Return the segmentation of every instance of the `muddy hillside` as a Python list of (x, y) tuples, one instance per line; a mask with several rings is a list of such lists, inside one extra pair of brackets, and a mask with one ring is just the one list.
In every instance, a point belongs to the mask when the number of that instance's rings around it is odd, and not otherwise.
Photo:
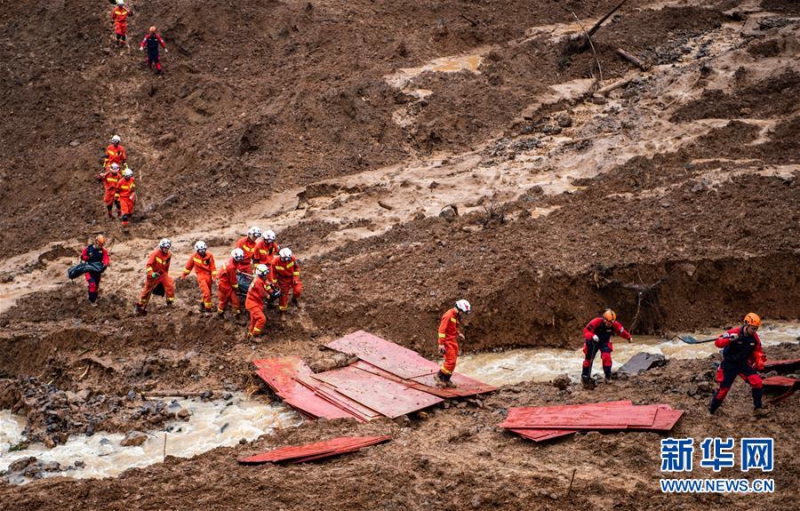
[[(474, 309), (464, 327), (466, 352), (566, 348), (579, 350), (585, 323), (610, 306), (632, 335), (656, 338), (737, 326), (746, 312), (757, 311), (767, 324), (794, 324), (800, 317), (800, 8), (795, 0), (629, 0), (598, 25), (620, 0), (348, 1), (132, 2), (128, 47), (115, 43), (110, 2), (93, 0), (39, 2), (18, 0), (0, 8), (0, 141), (0, 425), (0, 509), (240, 509), (266, 506), (277, 509), (669, 509), (753, 509), (796, 509), (798, 400), (787, 400), (764, 419), (752, 419), (748, 385), (738, 381), (719, 416), (705, 410), (715, 386), (713, 358), (669, 360), (665, 367), (590, 390), (573, 384), (514, 383), (478, 399), (455, 400), (392, 422), (304, 421), (287, 409), (291, 419), (195, 457), (170, 456), (102, 478), (80, 479), (80, 467), (46, 467), (42, 460), (5, 467), (13, 448), (69, 449), (77, 439), (142, 431), (158, 438), (190, 415), (170, 399), (182, 395), (210, 405), (237, 400), (282, 407), (253, 370), (254, 358), (300, 356), (316, 373), (348, 362), (322, 345), (362, 328), (436, 360), (436, 325), (456, 299), (467, 298)], [(659, 491), (658, 433), (584, 434), (551, 444), (535, 444), (497, 429), (508, 407), (622, 400), (686, 410), (672, 436), (772, 436), (776, 443), (775, 493), (764, 496), (725, 494), (666, 496)], [(200, 313), (196, 274), (177, 282), (175, 305), (154, 296), (145, 315), (133, 314), (144, 280), (146, 258), (164, 236), (172, 240), (174, 278), (203, 239), (221, 265), (250, 226), (274, 230), (281, 245), (292, 248), (302, 267), (303, 297), (283, 317), (270, 307), (262, 342), (247, 339), (247, 318)], [(391, 434), (394, 441), (331, 461), (291, 466), (237, 466), (238, 456), (343, 435)], [(130, 226), (107, 216), (100, 183), (103, 151), (114, 133), (120, 135), (138, 186)], [(65, 273), (96, 234), (105, 235), (112, 264), (103, 276), (97, 307), (89, 305), (84, 277), (69, 281)], [(148, 69), (138, 47), (149, 26), (156, 25), (168, 48), (162, 77)], [(788, 334), (766, 348), (769, 359), (800, 358), (797, 342)]]

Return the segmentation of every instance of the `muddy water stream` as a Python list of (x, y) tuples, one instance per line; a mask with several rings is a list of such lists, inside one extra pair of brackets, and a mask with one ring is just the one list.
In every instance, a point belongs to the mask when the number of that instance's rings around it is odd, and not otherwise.
[[(178, 405), (189, 410), (192, 414), (188, 422), (180, 421), (169, 423), (166, 431), (149, 431), (147, 440), (140, 446), (121, 447), (120, 443), (125, 435), (118, 433), (107, 433), (99, 432), (90, 437), (82, 435), (70, 437), (67, 443), (48, 450), (43, 444), (31, 444), (28, 448), (10, 453), (9, 448), (24, 440), (23, 434), (25, 419), (8, 411), (0, 411), (0, 472), (7, 470), (10, 464), (19, 459), (32, 456), (44, 463), (54, 461), (67, 471), (44, 473), (48, 476), (63, 475), (78, 478), (100, 478), (118, 475), (126, 469), (146, 466), (163, 461), (165, 433), (167, 437), (166, 455), (187, 458), (220, 447), (236, 445), (241, 439), (252, 440), (273, 430), (298, 426), (303, 421), (298, 414), (284, 404), (264, 404), (238, 394), (228, 401), (175, 400)], [(75, 468), (76, 462), (83, 462), (83, 468)], [(27, 482), (20, 479), (10, 481), (17, 483)]]
[[(461, 357), (458, 362), (457, 371), (496, 386), (515, 384), (524, 381), (549, 381), (560, 374), (566, 374), (574, 381), (579, 381), (583, 357), (582, 346), (577, 349), (517, 349), (494, 353), (480, 353)], [(712, 343), (689, 345), (677, 339), (669, 340), (653, 337), (635, 336), (632, 344), (618, 338), (613, 343), (614, 350), (612, 355), (614, 372), (638, 352), (664, 355), (667, 359), (683, 359), (704, 358), (719, 351)], [(797, 342), (800, 331), (800, 322), (783, 322), (764, 325), (759, 333), (765, 348), (784, 342)], [(716, 330), (692, 334), (699, 339), (711, 338), (722, 331)], [(593, 374), (603, 374), (599, 353), (593, 364)]]

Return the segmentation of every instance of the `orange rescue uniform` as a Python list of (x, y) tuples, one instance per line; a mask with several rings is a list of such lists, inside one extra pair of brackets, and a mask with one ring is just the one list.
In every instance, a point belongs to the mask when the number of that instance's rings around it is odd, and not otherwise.
[(217, 275), (215, 260), (212, 254), (208, 252), (203, 256), (196, 252), (194, 253), (185, 266), (183, 273), (183, 277), (188, 276), (194, 268), (196, 274), (198, 285), (202, 294), (202, 304), (204, 310), (210, 311), (213, 305), (212, 298), (212, 284)]
[(250, 315), (250, 323), (248, 333), (253, 337), (262, 335), (264, 327), (266, 323), (266, 317), (264, 313), (264, 301), (270, 297), (271, 286), (269, 277), (265, 278), (255, 277), (252, 282), (248, 291), (246, 298), (245, 306)]
[(117, 6), (112, 10), (111, 15), (111, 19), (114, 21), (116, 34), (120, 36), (127, 36), (127, 18), (133, 14), (127, 7), (123, 6)]
[(272, 268), (279, 288), (281, 293), (279, 301), (279, 310), (284, 313), (287, 309), (290, 289), (296, 299), (302, 295), (303, 287), (300, 278), (300, 270), (298, 261), (293, 255), (290, 261), (283, 261), (278, 257), (274, 258), (274, 262)]
[(117, 196), (120, 206), (122, 223), (123, 227), (127, 226), (129, 219), (133, 212), (134, 202), (136, 198), (135, 193), (135, 181), (133, 177), (128, 178), (123, 178), (119, 183)]
[(258, 243), (258, 239), (255, 241), (251, 242), (248, 236), (246, 236), (237, 241), (236, 248), (242, 249), (244, 253), (244, 258), (243, 262), (250, 265), (255, 256), (255, 250)]
[(103, 200), (110, 212), (112, 206), (115, 204), (119, 183), (121, 179), (121, 173), (108, 171), (100, 175), (105, 189), (104, 197)]
[[(137, 304), (142, 308), (146, 307), (153, 290), (159, 284), (163, 284), (167, 303), (170, 304), (175, 301), (175, 294), (174, 281), (168, 274), (172, 254), (170, 250), (165, 255), (159, 247), (151, 253), (148, 259), (146, 269), (146, 280), (144, 289)], [(159, 274), (156, 278), (151, 277), (153, 273)]]
[(113, 144), (109, 144), (105, 151), (104, 167), (109, 168), (111, 164), (116, 163), (122, 167), (126, 163), (127, 159), (125, 148), (120, 144), (115, 145)]
[(222, 265), (219, 272), (218, 283), (218, 313), (223, 313), (229, 301), (237, 315), (241, 312), (238, 294), (238, 281), (237, 274), (240, 272), (249, 272), (250, 268), (250, 264), (243, 262), (237, 262), (231, 257), (228, 262)]
[(268, 243), (262, 238), (257, 241), (254, 252), (254, 258), (255, 264), (264, 264), (270, 266), (272, 266), (281, 248), (277, 243), (273, 242)]
[(458, 330), (459, 322), (457, 308), (452, 308), (445, 313), (441, 320), (438, 331), (438, 345), (445, 347), (444, 362), (440, 370), (446, 375), (452, 375), (455, 369), (459, 349), (458, 340)]

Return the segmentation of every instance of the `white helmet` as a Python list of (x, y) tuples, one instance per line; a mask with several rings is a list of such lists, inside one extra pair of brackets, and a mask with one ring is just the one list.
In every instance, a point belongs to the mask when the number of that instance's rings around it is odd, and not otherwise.
[(127, 168), (122, 172), (123, 177), (129, 178), (133, 176), (133, 172), (131, 169)]
[[(111, 137), (111, 142), (116, 144), (121, 142), (121, 138), (119, 135), (115, 135)], [(124, 4), (124, 0), (117, 0), (117, 5), (122, 5)]]
[(197, 241), (194, 246), (194, 249), (199, 252), (205, 251), (207, 250), (207, 246), (205, 242), (203, 241)]
[(271, 230), (268, 230), (263, 233), (263, 237), (265, 241), (271, 243), (275, 241), (276, 237), (275, 233)]
[(269, 271), (268, 265), (260, 264), (256, 266), (255, 271), (256, 275), (260, 277), (265, 277), (268, 275)]
[(164, 248), (168, 249), (171, 248), (172, 243), (169, 239), (165, 238), (159, 241), (159, 248)]
[(292, 252), (290, 248), (282, 248), (279, 253), (279, 257), (283, 260), (288, 260), (292, 258)]
[(241, 261), (244, 259), (245, 255), (243, 250), (239, 248), (235, 248), (231, 253), (231, 255), (236, 262)]
[[(116, 0), (116, 4), (120, 6), (124, 5), (124, 0)], [(115, 138), (119, 139), (118, 135), (117, 137), (116, 135)]]
[(471, 306), (469, 302), (466, 300), (462, 299), (457, 301), (455, 305), (456, 309), (463, 313), (468, 314), (471, 312)]
[(110, 169), (113, 171), (119, 171), (120, 167), (117, 163), (113, 163), (110, 165)]
[(259, 228), (255, 226), (253, 226), (247, 231), (247, 235), (252, 237), (257, 238), (261, 237), (261, 232)]

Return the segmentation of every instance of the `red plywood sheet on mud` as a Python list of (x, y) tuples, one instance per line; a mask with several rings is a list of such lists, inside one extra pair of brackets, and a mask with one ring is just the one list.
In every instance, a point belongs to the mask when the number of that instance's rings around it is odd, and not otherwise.
[(243, 464), (257, 464), (270, 462), (291, 461), (296, 463), (333, 456), (349, 452), (353, 452), (364, 447), (381, 443), (390, 440), (391, 436), (375, 436), (371, 437), (339, 437), (325, 441), (297, 446), (287, 446), (256, 455), (240, 459), (239, 462)]
[(444, 400), (433, 395), (414, 389), (402, 384), (362, 370), (356, 367), (347, 367), (315, 375), (314, 377), (332, 386), (340, 393), (390, 418), (395, 418), (439, 403)]
[(659, 406), (653, 423), (650, 427), (635, 427), (634, 429), (650, 430), (655, 431), (661, 431), (665, 432), (671, 430), (682, 416), (684, 412), (681, 410), (674, 410), (665, 405), (666, 406)]
[[(436, 387), (432, 374), (428, 377), (419, 377), (412, 379), (404, 379), (390, 373), (374, 366), (366, 362), (360, 360), (351, 365), (351, 367), (356, 367), (362, 370), (402, 384), (414, 389), (418, 390), (443, 398), (447, 398), (464, 397), (489, 392), (496, 390), (496, 388), (457, 373), (453, 375), (453, 380), (460, 386), (456, 388), (442, 388)], [(429, 382), (428, 386), (421, 382)]]
[(409, 379), (429, 374), (434, 374), (438, 369), (438, 365), (415, 352), (364, 331), (358, 331), (328, 343), (327, 347), (340, 352), (356, 356), (360, 359), (401, 378)]
[(767, 361), (764, 365), (764, 372), (775, 370), (779, 372), (790, 372), (799, 368), (800, 368), (800, 359), (786, 359), (788, 360), (783, 360)]
[(567, 436), (575, 434), (577, 430), (550, 430), (518, 429), (509, 429), (509, 431), (513, 432), (525, 438), (532, 440), (536, 442), (540, 442), (553, 439)]
[(254, 360), (254, 364), (259, 368), (257, 374), (269, 385), (272, 390), (288, 404), (308, 416), (314, 418), (324, 417), (328, 419), (345, 418), (353, 418), (353, 415), (321, 398), (312, 391), (299, 383), (295, 378), (301, 375), (309, 375), (313, 373), (298, 357), (286, 357), (282, 358)]
[(531, 417), (536, 415), (532, 411), (538, 409), (545, 410), (545, 413), (554, 412), (571, 412), (583, 407), (633, 407), (632, 401), (622, 400), (620, 401), (614, 401), (610, 402), (566, 405), (559, 405), (544, 407), (515, 407), (507, 409), (507, 415), (505, 421), (499, 426), (509, 428), (514, 428), (516, 424), (526, 424), (531, 421)]
[(800, 383), (800, 380), (793, 378), (781, 376), (772, 376), (763, 380), (763, 385), (768, 386), (780, 387), (793, 388), (796, 384)]
[(571, 407), (542, 407), (519, 409), (514, 415), (510, 415), (500, 426), (511, 429), (623, 429), (641, 427), (649, 427), (653, 425), (658, 408), (657, 406), (615, 406), (593, 405), (580, 405)]

